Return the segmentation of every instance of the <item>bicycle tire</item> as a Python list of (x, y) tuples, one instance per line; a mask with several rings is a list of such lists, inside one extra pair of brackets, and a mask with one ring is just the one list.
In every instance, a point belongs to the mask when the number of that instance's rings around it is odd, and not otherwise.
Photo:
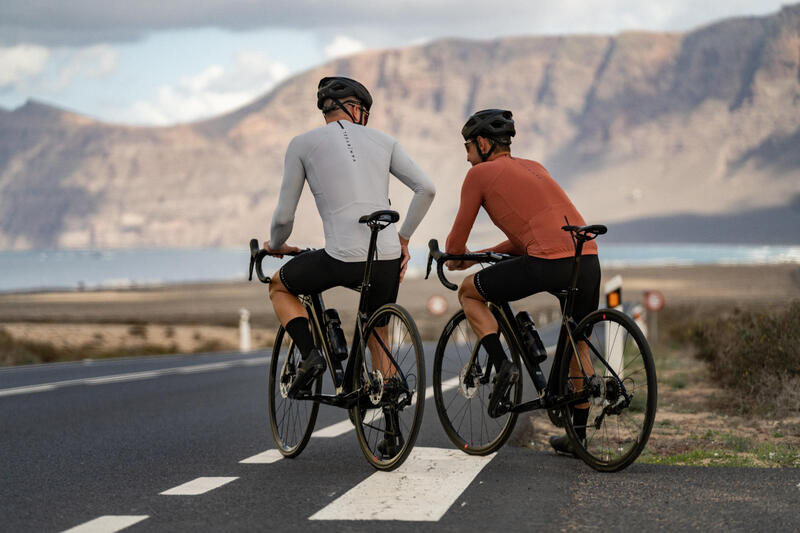
[[(416, 441), (423, 416), (425, 400), (425, 367), (423, 346), (417, 327), (411, 316), (401, 305), (387, 303), (372, 314), (364, 328), (364, 339), (377, 338), (380, 327), (387, 327), (381, 340), (397, 363), (386, 368), (387, 375), (399, 367), (405, 377), (405, 383), (400, 379), (390, 380), (390, 385), (381, 386), (381, 394), (377, 405), (364, 391), (370, 388), (363, 371), (364, 365), (370, 373), (381, 369), (374, 366), (370, 345), (365, 341), (367, 353), (359, 352), (359, 360), (354, 373), (354, 390), (363, 390), (359, 402), (351, 411), (351, 421), (356, 421), (356, 432), (360, 446), (368, 462), (376, 469), (386, 471), (394, 470), (406, 460)], [(381, 441), (388, 441), (387, 450), (381, 451)], [(383, 353), (385, 349), (379, 346), (376, 350)]]
[[(285, 329), (281, 326), (277, 331), (270, 364), (268, 387), (268, 406), (270, 426), (274, 440), (280, 453), (287, 458), (297, 457), (303, 450), (307, 444), (313, 431), (319, 408), (319, 403), (315, 401), (290, 399), (286, 394), (288, 383), (281, 383), (280, 375), (285, 372), (292, 373), (286, 366), (287, 360), (296, 367), (300, 360), (300, 355), (299, 351), (289, 337), (289, 347), (282, 352), (281, 348), (286, 334)], [(314, 381), (313, 394), (320, 394), (322, 383), (322, 375)]]
[[(476, 380), (471, 381), (478, 386), (468, 386), (466, 368), (478, 339), (467, 321), (464, 313), (461, 309), (447, 322), (436, 347), (433, 370), (433, 388), (437, 414), (448, 437), (458, 449), (472, 455), (487, 455), (499, 449), (507, 440), (513, 431), (518, 417), (518, 413), (508, 413), (496, 419), (488, 416), (488, 404), (492, 382), (482, 385)], [(503, 320), (499, 320), (501, 342), (513, 361), (521, 370), (520, 359), (514, 344), (508, 341), (511, 337)], [(514, 404), (519, 404), (522, 397), (522, 375), (510, 393)], [(486, 368), (488, 353), (482, 347), (477, 355), (481, 371)]]
[[(585, 442), (579, 440), (573, 420), (573, 406), (569, 405), (564, 409), (565, 429), (575, 452), (586, 464), (598, 471), (611, 472), (622, 470), (634, 462), (646, 446), (655, 418), (657, 403), (657, 384), (655, 366), (650, 348), (642, 332), (631, 318), (619, 311), (611, 309), (602, 309), (593, 312), (582, 320), (575, 329), (574, 340), (587, 339), (591, 342), (590, 355), (595, 378), (594, 387), (590, 403)], [(564, 359), (559, 382), (562, 393), (578, 388), (570, 374), (568, 359)], [(597, 352), (605, 359), (618, 375), (618, 380), (598, 358)], [(631, 399), (627, 406), (619, 385), (620, 379)], [(615, 408), (616, 402), (622, 402)], [(572, 350), (566, 352), (571, 356)]]

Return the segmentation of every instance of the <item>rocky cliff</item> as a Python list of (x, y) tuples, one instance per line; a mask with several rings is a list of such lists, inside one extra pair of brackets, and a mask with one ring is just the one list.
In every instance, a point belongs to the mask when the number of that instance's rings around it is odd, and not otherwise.
[[(324, 123), (315, 106), (316, 81), (326, 74), (350, 75), (371, 89), (375, 102), (369, 124), (395, 136), (438, 184), (438, 196), (416, 236), (419, 245), (429, 237), (445, 237), (457, 205), (461, 179), (467, 168), (459, 131), (468, 114), (485, 106), (513, 109), (518, 126), (513, 153), (541, 161), (567, 190), (589, 223), (608, 223), (691, 214), (721, 220), (740, 212), (788, 206), (800, 189), (800, 5), (793, 5), (771, 16), (725, 20), (684, 34), (630, 32), (612, 36), (525, 37), (487, 41), (446, 40), (416, 47), (369, 52), (341, 59), (292, 77), (249, 106), (212, 120), (166, 128), (142, 128), (111, 125), (32, 101), (13, 111), (0, 110), (0, 248), (159, 246), (244, 246), (251, 235), (265, 238), (279, 187), (284, 149), (295, 134)], [(319, 246), (322, 230), (307, 190), (299, 209), (293, 242)], [(473, 242), (488, 242), (501, 238), (484, 216), (473, 234)], [(391, 188), (393, 205), (403, 213), (410, 195), (398, 181)], [(761, 240), (770, 232), (765, 230), (750, 239)]]

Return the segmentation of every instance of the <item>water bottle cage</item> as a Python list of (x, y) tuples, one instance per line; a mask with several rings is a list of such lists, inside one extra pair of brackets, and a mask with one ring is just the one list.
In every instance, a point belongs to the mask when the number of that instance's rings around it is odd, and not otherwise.
[(341, 325), (338, 313), (335, 309), (326, 309), (324, 315), (327, 332), (331, 347), (333, 358), (338, 361), (344, 361), (348, 357), (346, 340)]
[(541, 339), (529, 314), (523, 311), (517, 314), (517, 321), (522, 337), (523, 347), (530, 361), (537, 365), (546, 360), (547, 356), (546, 350)]

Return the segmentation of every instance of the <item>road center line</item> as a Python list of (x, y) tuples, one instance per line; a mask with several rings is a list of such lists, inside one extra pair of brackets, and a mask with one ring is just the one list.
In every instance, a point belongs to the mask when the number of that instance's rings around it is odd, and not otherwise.
[(238, 479), (238, 477), (201, 477), (160, 493), (162, 495), (201, 495)]
[(145, 371), (125, 373), (45, 383), (4, 389), (0, 389), (0, 397), (49, 391), (65, 387), (81, 385), (98, 385), (157, 378), (161, 376), (196, 373), (228, 369), (241, 366), (254, 366), (264, 364), (267, 358), (255, 358), (204, 364), (190, 365)]
[(79, 525), (62, 532), (65, 533), (113, 533), (131, 526), (148, 518), (148, 515), (105, 515)]
[[(318, 430), (312, 433), (312, 438), (336, 438), (355, 429), (349, 418)], [(283, 457), (276, 449), (270, 449), (253, 456), (240, 461), (240, 463), (251, 464), (270, 464), (279, 460)], [(458, 378), (452, 378), (442, 383), (442, 390), (444, 391), (454, 388), (458, 385)], [(426, 400), (433, 397), (433, 386), (429, 386), (426, 390), (425, 396)]]
[(245, 459), (239, 461), (239, 463), (246, 464), (270, 464), (278, 461), (282, 459), (283, 455), (276, 449), (270, 449)]
[(497, 455), (481, 456), (472, 456), (455, 449), (447, 449), (415, 447), (403, 465), (393, 472), (376, 472), (309, 518), (311, 520), (386, 520), (409, 521), (438, 521), (480, 472)]
[(334, 438), (349, 432), (355, 428), (349, 418), (342, 421), (326, 427), (316, 431), (312, 434), (312, 438)]

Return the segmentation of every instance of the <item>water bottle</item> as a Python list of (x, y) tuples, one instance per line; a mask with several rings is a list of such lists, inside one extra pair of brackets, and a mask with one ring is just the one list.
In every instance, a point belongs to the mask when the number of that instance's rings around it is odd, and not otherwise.
[(522, 311), (517, 314), (516, 319), (521, 332), (523, 342), (526, 352), (534, 363), (538, 364), (542, 362), (548, 357), (543, 343), (535, 327), (533, 320), (528, 312)]
[(337, 310), (333, 309), (326, 309), (324, 313), (325, 325), (332, 350), (332, 357), (338, 361), (343, 361), (348, 357), (346, 340), (341, 326), (341, 322)]

